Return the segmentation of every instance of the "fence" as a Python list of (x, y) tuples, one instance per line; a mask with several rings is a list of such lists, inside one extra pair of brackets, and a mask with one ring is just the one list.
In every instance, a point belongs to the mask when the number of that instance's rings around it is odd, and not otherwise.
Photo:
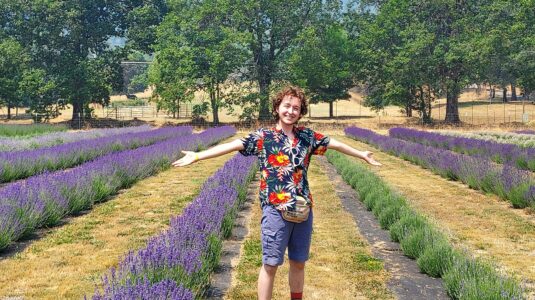
[[(155, 107), (151, 106), (124, 106), (122, 107), (104, 107), (100, 116), (104, 118), (124, 119), (145, 118), (172, 117), (172, 113), (158, 111)], [(190, 104), (184, 104), (180, 106), (180, 107), (176, 117), (179, 118), (191, 118), (192, 108)], [(99, 114), (97, 111), (97, 117)]]

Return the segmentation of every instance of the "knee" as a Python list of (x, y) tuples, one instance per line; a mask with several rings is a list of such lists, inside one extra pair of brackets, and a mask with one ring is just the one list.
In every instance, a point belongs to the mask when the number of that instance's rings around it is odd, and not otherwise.
[(270, 276), (275, 276), (276, 272), (277, 272), (278, 266), (273, 266), (265, 264), (264, 263), (263, 267), (266, 273)]
[(301, 262), (290, 260), (289, 261), (290, 263), (290, 267), (297, 270), (304, 270), (305, 266), (305, 262)]

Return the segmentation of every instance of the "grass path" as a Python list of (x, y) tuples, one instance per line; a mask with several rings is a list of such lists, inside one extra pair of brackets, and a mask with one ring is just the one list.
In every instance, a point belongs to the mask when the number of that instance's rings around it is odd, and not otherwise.
[[(392, 295), (386, 288), (386, 284), (389, 274), (384, 270), (383, 263), (371, 256), (370, 246), (358, 231), (352, 216), (344, 210), (330, 180), (313, 158), (309, 173), (309, 179), (310, 187), (315, 199), (314, 222), (314, 231), (312, 239), (311, 256), (306, 268), (304, 295), (306, 299), (393, 299)], [(261, 265), (260, 227), (261, 211), (256, 199), (252, 211), (249, 232), (242, 247), (241, 256), (233, 276), (232, 286), (225, 299), (256, 299), (256, 283), (259, 269)], [(287, 257), (284, 265), (279, 268), (275, 283), (273, 299), (288, 299), (290, 293), (287, 281), (288, 271)]]
[(116, 265), (121, 257), (130, 250), (138, 249), (145, 245), (147, 238), (156, 234), (167, 227), (170, 216), (180, 214), (183, 208), (198, 194), (201, 184), (234, 154), (228, 154), (224, 156), (194, 164), (185, 168), (172, 168), (139, 182), (129, 189), (123, 191), (111, 200), (96, 206), (85, 215), (71, 218), (69, 223), (51, 231), (42, 238), (32, 243), (28, 248), (12, 257), (0, 259), (0, 298), (21, 296), (25, 299), (80, 299), (85, 294), (92, 295), (95, 285), (100, 283), (100, 277), (112, 266)]
[(454, 243), (467, 246), (473, 253), (489, 258), (513, 273), (528, 281), (532, 289), (535, 282), (535, 216), (527, 210), (513, 209), (508, 202), (501, 200), (495, 195), (487, 195), (472, 189), (461, 183), (447, 180), (427, 170), (396, 157), (383, 153), (369, 145), (344, 137), (335, 137), (359, 149), (367, 149), (375, 152), (375, 157), (385, 166), (374, 169), (375, 173), (406, 197), (414, 208), (428, 216), (450, 235)]

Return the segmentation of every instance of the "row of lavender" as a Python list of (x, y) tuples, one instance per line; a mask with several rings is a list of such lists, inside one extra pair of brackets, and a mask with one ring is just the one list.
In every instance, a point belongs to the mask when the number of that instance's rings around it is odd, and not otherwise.
[(515, 208), (535, 207), (535, 183), (531, 172), (517, 169), (508, 165), (497, 165), (490, 163), (488, 159), (455, 153), (451, 151), (435, 148), (378, 134), (370, 130), (356, 127), (349, 127), (344, 130), (347, 136), (376, 146), (382, 150), (425, 167), (442, 176), (454, 180), (459, 180), (467, 184), (472, 188), (490, 192), (510, 201)]
[(423, 131), (407, 128), (398, 127), (389, 129), (389, 135), (396, 138), (414, 142), (425, 145), (454, 151), (459, 153), (483, 157), (491, 160), (497, 163), (504, 163), (513, 165), (521, 169), (535, 171), (535, 148), (523, 148), (517, 145), (464, 137), (454, 137), (431, 132)]
[(528, 134), (529, 131), (511, 132), (482, 131), (470, 132), (448, 131), (438, 131), (438, 133), (445, 135), (479, 139), (491, 141), (499, 143), (514, 144), (520, 147), (525, 148), (535, 148), (535, 134)]
[(109, 136), (63, 144), (51, 147), (32, 150), (17, 151), (11, 152), (0, 152), (0, 182), (8, 182), (32, 176), (47, 171), (51, 171), (63, 169), (75, 166), (109, 153), (128, 149), (132, 149), (153, 144), (157, 142), (180, 136), (189, 135), (192, 133), (192, 127), (186, 126), (178, 127), (164, 127), (154, 130), (116, 135)]
[(149, 299), (192, 299), (201, 297), (209, 280), (209, 276), (218, 263), (221, 251), (222, 239), (230, 236), (236, 214), (239, 207), (245, 199), (247, 186), (254, 175), (256, 158), (244, 156), (237, 154), (204, 183), (198, 196), (185, 209), (181, 216), (171, 218), (169, 229), (157, 236), (149, 240), (146, 247), (136, 252), (131, 251), (119, 264), (117, 268), (112, 268), (111, 272), (103, 278), (103, 290), (97, 290), (92, 298), (96, 300), (107, 299), (145, 299), (142, 295), (150, 295)]
[(524, 134), (535, 135), (535, 130), (518, 130), (513, 132), (520, 134)]
[(119, 128), (114, 128), (96, 129), (81, 131), (57, 132), (31, 137), (0, 137), (0, 151), (17, 151), (47, 147), (84, 140), (123, 134), (141, 132), (152, 130), (154, 128), (148, 125), (142, 125), (142, 126)]
[(182, 150), (193, 150), (205, 147), (229, 136), (234, 135), (236, 131), (233, 127), (227, 126), (207, 130), (197, 135), (179, 136), (147, 146), (135, 149), (112, 153), (74, 168), (30, 177), (26, 180), (9, 184), (0, 190), (0, 250), (4, 249), (12, 242), (40, 227), (54, 225), (66, 215), (90, 208), (96, 202), (101, 201), (118, 190), (129, 186), (138, 180), (149, 176), (161, 170), (170, 166), (170, 162), (180, 157)]

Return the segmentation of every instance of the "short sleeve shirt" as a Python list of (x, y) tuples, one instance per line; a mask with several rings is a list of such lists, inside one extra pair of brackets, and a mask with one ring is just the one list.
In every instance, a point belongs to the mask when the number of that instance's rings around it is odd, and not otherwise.
[(308, 128), (294, 126), (293, 131), (295, 138), (291, 141), (283, 131), (275, 128), (262, 128), (241, 139), (244, 149), (239, 152), (246, 156), (253, 155), (258, 156), (260, 169), (260, 201), (262, 206), (271, 205), (280, 210), (295, 210), (296, 195), (303, 196), (312, 207), (313, 201), (307, 179), (307, 172), (312, 154), (323, 155), (326, 151), (330, 138)]

